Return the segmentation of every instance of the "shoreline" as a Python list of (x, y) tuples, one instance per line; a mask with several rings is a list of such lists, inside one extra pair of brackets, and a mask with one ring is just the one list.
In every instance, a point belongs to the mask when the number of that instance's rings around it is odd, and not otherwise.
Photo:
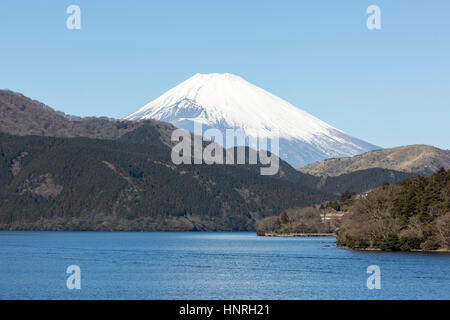
[(336, 237), (336, 234), (334, 233), (296, 233), (280, 234), (271, 232), (269, 233), (265, 233), (261, 235), (257, 235), (259, 236), (268, 237)]
[(379, 248), (349, 248), (351, 247), (337, 245), (338, 248), (340, 248), (353, 251), (359, 251), (380, 252), (385, 252), (406, 253), (443, 253), (450, 254), (450, 250), (448, 249), (442, 248), (435, 250), (414, 249), (408, 251), (394, 250), (383, 250)]

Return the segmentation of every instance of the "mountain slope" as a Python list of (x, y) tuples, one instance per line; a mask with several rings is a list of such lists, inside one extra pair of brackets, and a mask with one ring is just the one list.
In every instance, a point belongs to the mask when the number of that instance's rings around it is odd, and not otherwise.
[(332, 159), (327, 160), (309, 165), (299, 169), (301, 172), (318, 176), (336, 176), (356, 171), (374, 168), (380, 168), (410, 173), (417, 174), (429, 175), (441, 168), (450, 169), (450, 150), (442, 150), (431, 146), (423, 145), (412, 145), (388, 149), (378, 150), (359, 155), (353, 157)]
[[(6, 90), (0, 90), (0, 132), (7, 133), (13, 135), (32, 135), (62, 137), (84, 137), (100, 139), (118, 139), (123, 135), (143, 125), (143, 122), (118, 121), (120, 120), (109, 119), (105, 117), (99, 118), (92, 117), (84, 118), (69, 116), (50, 107), (38, 101), (29, 98), (21, 94)], [(172, 125), (149, 119), (146, 123), (156, 128), (159, 133), (160, 139), (166, 144), (170, 145), (170, 134), (174, 128)]]
[(103, 140), (83, 138), (62, 138), (31, 136), (13, 136), (0, 133), (0, 229), (71, 230), (253, 230), (255, 221), (260, 218), (278, 213), (287, 208), (312, 204), (334, 197), (293, 181), (273, 176), (261, 176), (257, 170), (238, 165), (185, 165), (175, 166), (170, 160), (170, 148), (157, 139), (158, 133), (154, 127), (148, 124), (126, 134), (117, 140)]
[(305, 112), (295, 107), (289, 103), (235, 75), (229, 74), (197, 74), (180, 84), (125, 118), (127, 120), (155, 119), (171, 123), (178, 127), (193, 131), (194, 123), (201, 123), (206, 128), (215, 128), (220, 130), (224, 133), (227, 128), (241, 128), (247, 136), (266, 138), (278, 130), (280, 141), (279, 157), (295, 167), (300, 167), (310, 163), (332, 157), (352, 156), (371, 150), (378, 149), (378, 147), (352, 137)]
[(391, 183), (395, 183), (415, 175), (411, 173), (379, 168), (369, 168), (371, 169), (360, 170), (335, 176), (323, 176), (317, 184), (316, 189), (326, 192), (340, 195), (343, 191), (348, 190), (355, 192), (359, 194), (377, 188), (385, 182)]

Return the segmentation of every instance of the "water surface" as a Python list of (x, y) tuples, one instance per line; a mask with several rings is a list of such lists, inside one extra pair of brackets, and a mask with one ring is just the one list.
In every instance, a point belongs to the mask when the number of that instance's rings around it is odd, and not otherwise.
[[(337, 248), (334, 238), (280, 238), (258, 237), (253, 233), (205, 233), (75, 232), (0, 232), (0, 299), (450, 299), (450, 254), (360, 252)], [(78, 265), (81, 269), (81, 290), (69, 290), (66, 286), (66, 268), (70, 265)], [(381, 290), (367, 290), (366, 281), (369, 276), (365, 271), (369, 265), (378, 265), (381, 270)]]

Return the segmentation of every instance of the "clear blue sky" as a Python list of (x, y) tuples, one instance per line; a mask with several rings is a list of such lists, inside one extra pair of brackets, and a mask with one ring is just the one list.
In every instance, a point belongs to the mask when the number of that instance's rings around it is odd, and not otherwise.
[[(422, 143), (450, 149), (450, 1), (365, 0), (255, 1), (246, 0), (114, 1), (87, 0), (79, 1), (44, 1), (1, 0), (0, 5), (0, 88), (17, 91), (67, 113), (82, 116), (107, 116), (120, 118), (132, 112), (172, 87), (196, 73), (225, 72), (234, 73), (286, 100), (349, 134), (383, 147)], [(382, 30), (371, 31), (366, 28), (366, 8), (373, 3), (381, 7)], [(75, 3), (81, 7), (81, 30), (67, 30), (66, 25), (66, 7)]]

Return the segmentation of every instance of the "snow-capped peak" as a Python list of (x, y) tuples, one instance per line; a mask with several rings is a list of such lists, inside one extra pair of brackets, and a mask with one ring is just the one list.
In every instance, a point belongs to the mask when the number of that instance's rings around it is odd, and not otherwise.
[[(294, 165), (320, 160), (329, 157), (354, 155), (371, 150), (377, 147), (353, 138), (282, 99), (248, 82), (239, 76), (227, 73), (197, 74), (193, 76), (165, 93), (125, 118), (126, 120), (155, 119), (162, 121), (170, 122), (179, 127), (192, 128), (192, 122), (196, 122), (222, 130), (229, 128), (242, 128), (247, 136), (260, 137), (270, 136), (270, 132), (275, 129), (279, 132), (280, 138), (295, 144), (298, 140), (304, 149), (306, 145), (312, 146), (316, 151), (302, 150), (308, 154), (302, 155), (301, 149), (298, 156), (287, 156), (283, 157), (282, 145), (280, 143), (280, 156), (293, 164), (290, 158), (303, 159)], [(317, 157), (311, 154), (317, 153)]]
[(225, 73), (202, 74), (198, 73), (184, 82), (168, 91), (160, 97), (125, 118), (129, 120), (146, 119), (151, 118), (166, 121), (183, 120), (192, 117), (193, 113), (185, 114), (187, 108), (196, 113), (196, 121), (212, 126), (225, 123), (230, 127), (236, 127), (244, 129), (251, 136), (267, 136), (270, 129), (275, 128), (279, 130), (280, 136), (288, 139), (295, 138), (310, 141), (317, 134), (326, 134), (331, 127), (322, 121), (295, 107), (289, 103), (233, 74)]

